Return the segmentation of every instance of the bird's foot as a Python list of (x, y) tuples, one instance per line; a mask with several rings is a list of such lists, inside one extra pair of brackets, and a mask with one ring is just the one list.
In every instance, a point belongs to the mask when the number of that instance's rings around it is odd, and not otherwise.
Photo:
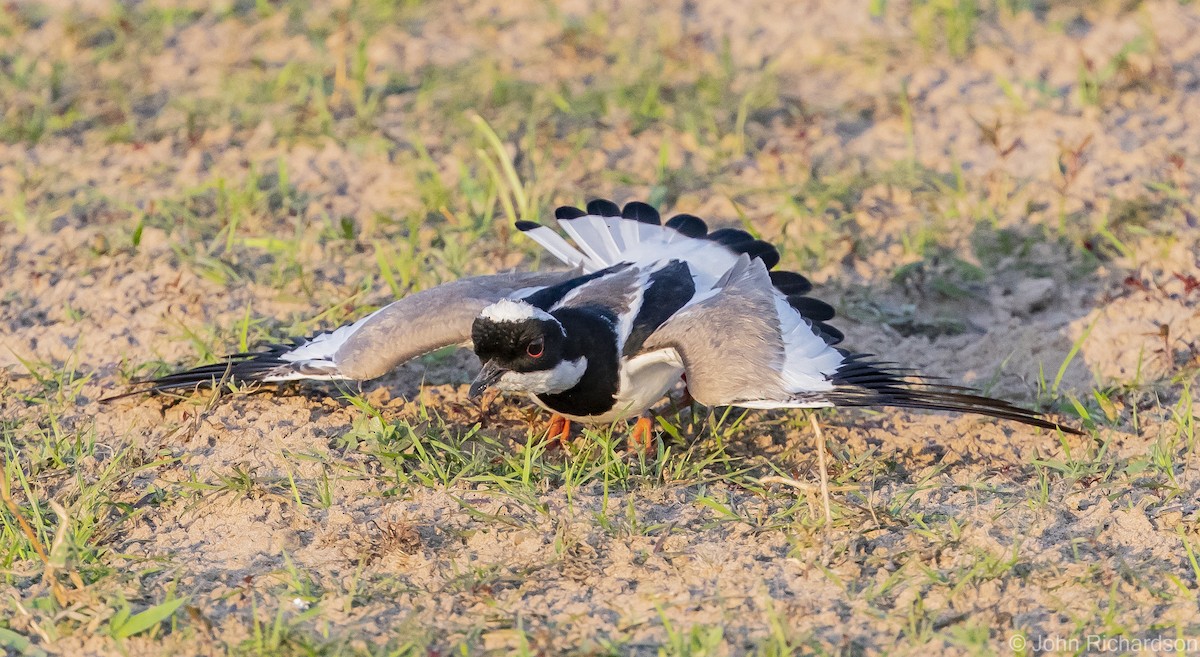
[(638, 419), (634, 426), (629, 438), (629, 443), (631, 450), (643, 453), (649, 452), (653, 444), (653, 436), (652, 421), (650, 417), (643, 416)]
[(678, 399), (672, 400), (664, 410), (663, 414), (670, 415), (675, 415), (686, 409), (690, 409), (695, 402), (686, 385)]
[(551, 419), (548, 426), (547, 439), (551, 441), (551, 444), (564, 448), (569, 440), (571, 421), (559, 414), (554, 414)]

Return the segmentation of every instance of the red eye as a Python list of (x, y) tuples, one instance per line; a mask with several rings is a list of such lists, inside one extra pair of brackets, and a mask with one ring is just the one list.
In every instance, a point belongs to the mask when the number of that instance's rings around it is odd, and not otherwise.
[(542, 356), (544, 349), (544, 340), (540, 339), (530, 343), (527, 347), (527, 353), (530, 357), (535, 358)]

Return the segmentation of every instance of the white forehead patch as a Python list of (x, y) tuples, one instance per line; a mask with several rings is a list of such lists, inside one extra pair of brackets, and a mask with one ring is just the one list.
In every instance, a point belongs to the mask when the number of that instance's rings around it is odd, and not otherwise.
[(480, 313), (480, 317), (495, 322), (512, 322), (516, 323), (523, 322), (533, 319), (542, 320), (553, 320), (553, 317), (544, 311), (523, 301), (516, 301), (508, 299), (503, 299), (484, 308)]

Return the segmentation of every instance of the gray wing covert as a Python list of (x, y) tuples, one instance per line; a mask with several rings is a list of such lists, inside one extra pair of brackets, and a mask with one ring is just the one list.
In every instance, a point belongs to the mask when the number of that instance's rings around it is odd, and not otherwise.
[(580, 275), (578, 270), (557, 272), (522, 272), (473, 277), (450, 282), (411, 294), (390, 304), (364, 320), (337, 350), (333, 357), (338, 370), (350, 378), (364, 380), (380, 376), (411, 359), (442, 347), (469, 342), (473, 322), (483, 308), (525, 288), (537, 288), (562, 282)]
[(772, 284), (763, 263), (743, 255), (736, 266), (728, 273), (716, 294), (686, 308), (673, 316), (646, 339), (642, 352), (673, 348), (679, 355), (686, 371), (688, 391), (699, 402), (708, 406), (733, 405), (739, 402), (786, 397), (786, 393), (779, 372), (785, 357), (785, 349), (779, 329)]
[(629, 312), (638, 287), (639, 269), (626, 263), (622, 263), (603, 271), (607, 272), (569, 292), (554, 306), (581, 308), (591, 306), (602, 308), (619, 315)]

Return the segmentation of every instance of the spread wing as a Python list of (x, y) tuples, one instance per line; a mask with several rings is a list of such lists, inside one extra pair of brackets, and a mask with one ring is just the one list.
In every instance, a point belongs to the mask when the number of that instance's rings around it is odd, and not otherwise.
[(350, 378), (362, 380), (378, 377), (410, 359), (445, 346), (469, 343), (472, 322), (486, 306), (506, 298), (521, 298), (546, 287), (578, 277), (579, 271), (512, 273), (468, 278), (447, 283), (403, 298), (352, 325), (353, 329), (333, 355), (333, 359), (342, 374)]
[[(735, 405), (755, 407), (802, 406), (787, 382), (788, 347), (779, 317), (779, 301), (766, 268), (761, 261), (742, 255), (737, 263), (715, 287), (715, 292), (689, 305), (666, 321), (645, 340), (641, 351), (674, 350), (686, 373), (688, 389), (694, 399), (705, 405)], [(830, 352), (840, 360), (840, 355), (809, 329), (809, 343), (820, 352)], [(829, 389), (831, 385), (826, 381), (813, 387)]]
[(642, 351), (671, 350), (677, 355), (686, 373), (688, 388), (694, 398), (705, 405), (729, 405), (756, 408), (781, 408), (843, 406), (888, 406), (978, 414), (1079, 434), (1079, 430), (1044, 419), (1039, 413), (957, 386), (936, 384), (891, 364), (872, 360), (865, 354), (851, 354), (826, 344), (821, 327), (781, 299), (761, 261), (751, 261), (746, 256), (718, 285), (717, 293), (678, 312), (647, 339)]
[(351, 324), (309, 337), (267, 347), (260, 351), (229, 355), (221, 362), (182, 371), (144, 382), (146, 386), (108, 399), (146, 392), (157, 392), (211, 385), (224, 379), (239, 382), (259, 381), (268, 382), (304, 379), (325, 380), (364, 380), (381, 376), (406, 361), (442, 347), (469, 342), (473, 320), (485, 306), (505, 298), (520, 298), (578, 276), (578, 270), (562, 272), (525, 272), (473, 277), (447, 283), (411, 294)]

